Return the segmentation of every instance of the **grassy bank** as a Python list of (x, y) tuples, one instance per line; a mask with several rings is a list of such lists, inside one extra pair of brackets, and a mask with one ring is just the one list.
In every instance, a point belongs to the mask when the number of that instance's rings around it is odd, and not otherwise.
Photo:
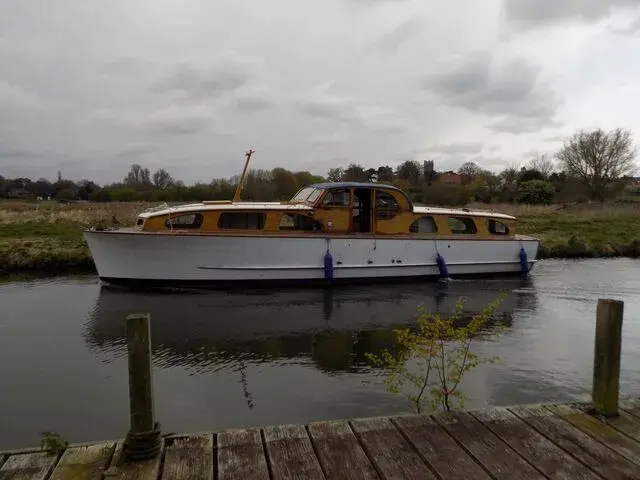
[[(78, 270), (83, 271), (93, 271), (93, 262), (81, 234), (81, 229), (101, 223), (111, 226), (114, 216), (121, 225), (132, 225), (137, 213), (152, 205), (143, 203), (61, 204), (44, 202), (38, 204), (22, 202), (0, 202), (0, 270), (7, 272), (24, 270), (57, 272)], [(519, 217), (518, 232), (542, 238), (539, 258), (609, 257), (614, 256), (640, 256), (640, 206), (608, 204), (603, 205), (547, 206), (489, 205), (475, 204), (468, 207), (494, 210)]]
[(534, 236), (542, 240), (538, 258), (584, 258), (626, 256), (635, 257), (640, 256), (640, 204), (580, 204), (568, 206), (557, 205), (545, 206), (499, 205), (490, 206), (477, 204), (471, 207), (488, 208), (500, 212), (513, 215), (518, 218), (518, 233)]
[(94, 271), (94, 265), (81, 233), (82, 229), (101, 223), (110, 225), (114, 217), (123, 225), (132, 225), (137, 214), (149, 205), (138, 203), (77, 204), (59, 204), (55, 202), (45, 202), (35, 203), (0, 201), (0, 270), (5, 272), (25, 270), (52, 271)]

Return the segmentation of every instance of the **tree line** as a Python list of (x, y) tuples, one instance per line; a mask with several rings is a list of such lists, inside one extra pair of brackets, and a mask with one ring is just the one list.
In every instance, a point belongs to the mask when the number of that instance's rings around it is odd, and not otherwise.
[[(553, 157), (537, 156), (522, 166), (510, 165), (500, 172), (491, 172), (472, 162), (465, 163), (455, 172), (438, 172), (433, 167), (433, 162), (406, 161), (394, 168), (386, 164), (375, 168), (366, 168), (357, 163), (330, 169), (325, 178), (306, 171), (293, 172), (280, 167), (270, 170), (252, 169), (248, 171), (242, 193), (242, 199), (268, 201), (290, 199), (300, 188), (323, 181), (349, 181), (385, 183), (395, 185), (408, 193), (415, 202), (445, 205), (463, 205), (469, 202), (547, 204), (554, 202), (577, 202), (589, 200), (603, 201), (617, 196), (631, 185), (636, 151), (631, 134), (628, 130), (618, 129), (607, 132), (598, 129), (590, 131), (579, 131), (564, 141), (564, 145)], [(99, 202), (120, 201), (191, 201), (232, 199), (239, 177), (215, 178), (210, 182), (187, 185), (176, 179), (164, 168), (153, 172), (135, 163), (120, 182), (100, 186), (93, 181), (85, 179), (77, 182), (62, 178), (60, 171), (55, 183), (43, 178), (34, 181), (27, 178), (8, 179), (0, 176), (0, 197), (29, 197), (52, 198), (63, 201), (82, 200)], [(640, 193), (632, 188), (632, 193)]]

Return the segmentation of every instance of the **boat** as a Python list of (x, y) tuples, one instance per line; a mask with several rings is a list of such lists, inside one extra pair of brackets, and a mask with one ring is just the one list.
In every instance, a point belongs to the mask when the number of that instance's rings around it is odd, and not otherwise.
[(534, 237), (516, 234), (516, 217), (490, 211), (445, 208), (415, 205), (404, 191), (392, 185), (374, 182), (332, 182), (312, 184), (302, 188), (287, 202), (259, 202), (241, 201), (240, 196), (252, 152), (250, 149), (233, 199), (201, 202), (177, 206), (163, 205), (141, 212), (133, 226), (113, 228), (91, 228), (83, 231), (101, 282), (134, 286), (226, 286), (244, 284), (271, 286), (287, 283), (298, 285), (309, 283), (374, 282), (512, 274), (527, 274), (534, 266), (540, 241)]

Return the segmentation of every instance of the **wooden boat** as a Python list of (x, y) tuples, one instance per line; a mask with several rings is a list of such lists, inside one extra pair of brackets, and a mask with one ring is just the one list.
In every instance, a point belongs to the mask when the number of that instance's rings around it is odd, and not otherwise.
[(90, 229), (83, 232), (101, 280), (110, 283), (148, 286), (211, 285), (226, 285), (244, 282), (272, 285), (279, 283), (360, 281), (373, 282), (405, 279), (491, 275), (529, 272), (535, 263), (539, 242), (537, 238), (516, 234), (516, 217), (493, 212), (416, 206), (402, 190), (391, 185), (376, 183), (339, 182), (314, 184), (303, 188), (287, 202), (240, 202), (240, 194), (251, 151), (233, 200), (203, 202), (173, 207), (165, 205), (140, 213), (134, 227), (112, 229)]

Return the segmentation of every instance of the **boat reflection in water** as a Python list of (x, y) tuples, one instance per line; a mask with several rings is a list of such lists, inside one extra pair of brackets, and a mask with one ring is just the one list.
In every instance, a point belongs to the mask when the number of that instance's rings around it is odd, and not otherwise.
[(528, 278), (474, 282), (456, 281), (446, 284), (421, 284), (349, 287), (337, 290), (325, 289), (269, 291), (254, 290), (237, 293), (214, 291), (175, 294), (159, 293), (139, 293), (102, 287), (94, 311), (90, 313), (85, 338), (91, 348), (109, 356), (126, 356), (125, 317), (132, 313), (150, 313), (154, 363), (159, 368), (179, 366), (196, 369), (199, 373), (237, 366), (245, 362), (274, 362), (294, 359), (299, 363), (311, 363), (320, 371), (353, 372), (370, 368), (365, 357), (365, 352), (377, 353), (394, 345), (394, 329), (414, 324), (418, 306), (422, 305), (429, 312), (447, 314), (454, 312), (456, 303), (461, 296), (466, 297), (464, 316), (470, 316), (483, 308), (503, 290), (509, 295), (497, 311), (497, 318), (511, 326), (513, 313), (519, 308), (530, 307), (535, 298), (531, 292)]

